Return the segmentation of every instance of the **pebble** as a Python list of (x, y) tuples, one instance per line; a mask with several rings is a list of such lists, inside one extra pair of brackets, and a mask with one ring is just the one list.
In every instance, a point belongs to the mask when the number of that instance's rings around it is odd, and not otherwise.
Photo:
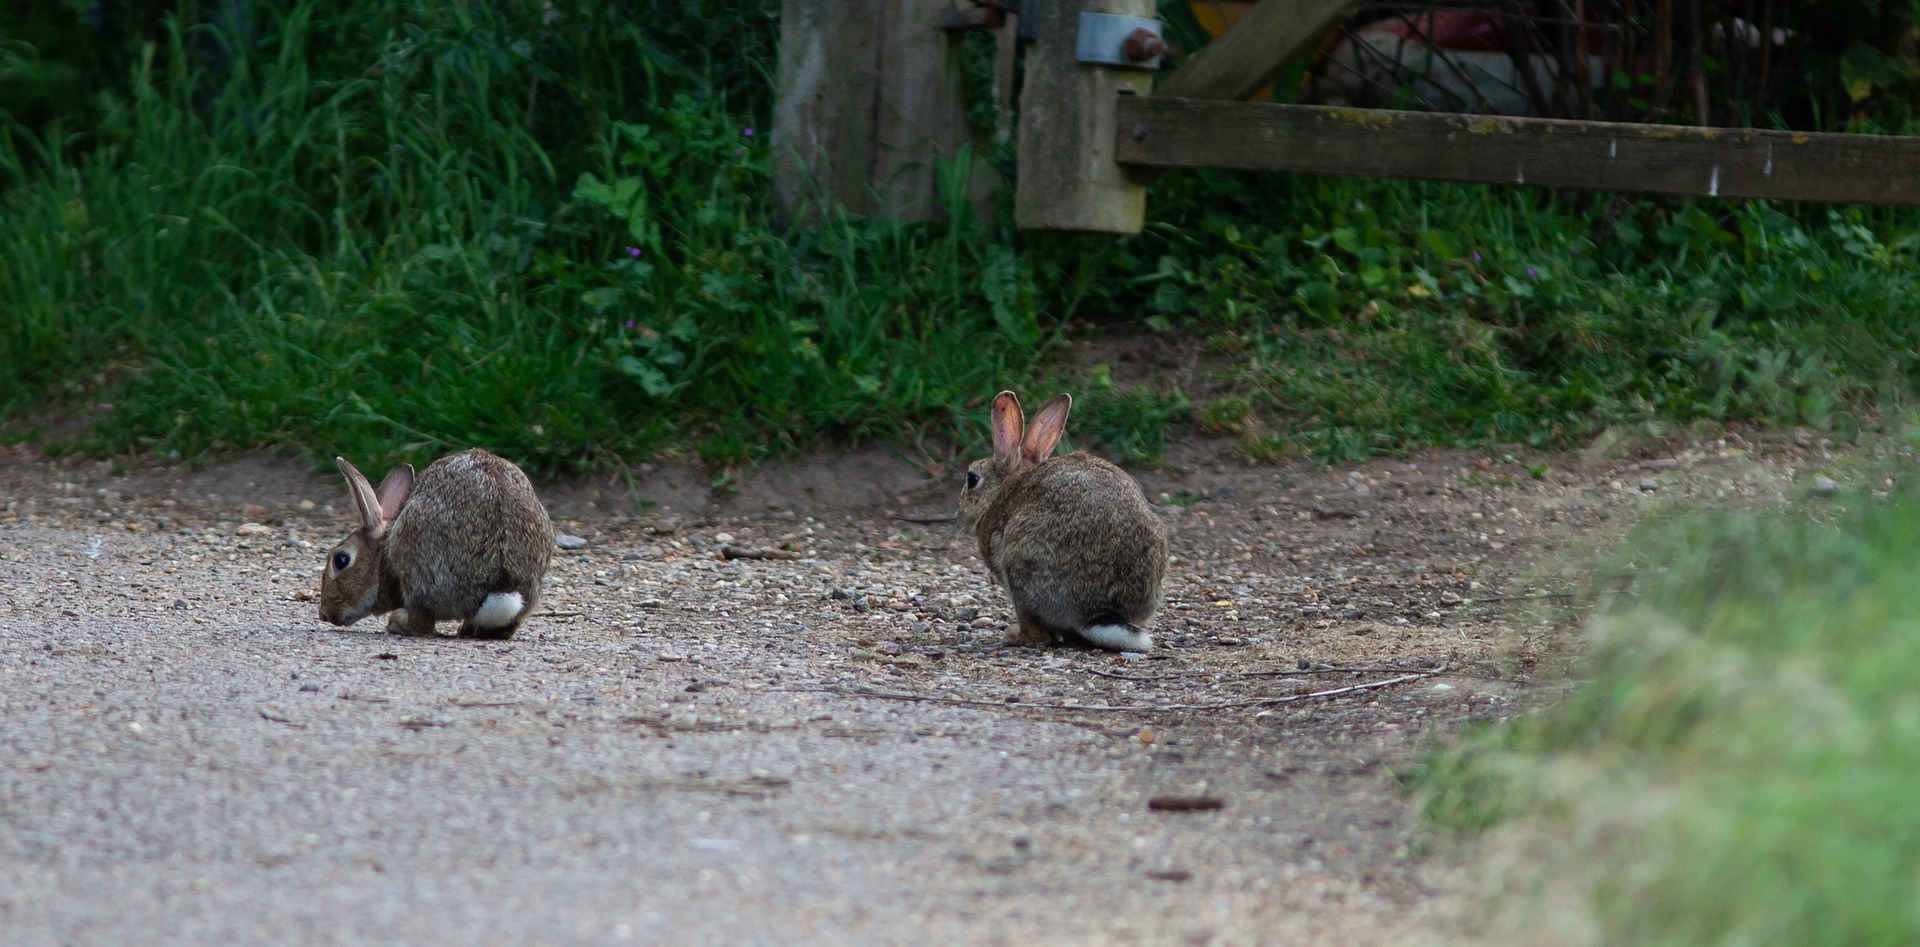
[(1811, 489), (1812, 494), (1819, 497), (1831, 497), (1836, 495), (1840, 489), (1839, 483), (1831, 477), (1821, 475), (1815, 477), (1812, 482)]
[(272, 533), (272, 527), (256, 522), (248, 522), (240, 525), (234, 533), (238, 536), (247, 536), (266, 535)]
[(589, 544), (585, 538), (565, 533), (560, 533), (556, 535), (555, 543), (558, 548), (565, 551), (576, 551), (585, 549)]
[(1639, 481), (1638, 487), (1643, 492), (1653, 492), (1657, 490), (1659, 486), (1656, 480), (1649, 478), (1644, 478)]

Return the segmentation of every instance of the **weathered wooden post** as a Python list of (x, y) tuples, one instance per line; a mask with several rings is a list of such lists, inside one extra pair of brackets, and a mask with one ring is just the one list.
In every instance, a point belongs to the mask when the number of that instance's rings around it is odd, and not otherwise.
[[(1149, 18), (1155, 14), (1154, 0), (1042, 0), (1033, 44), (1025, 54), (1026, 71), (1019, 99), (1016, 222), (1020, 228), (1137, 234), (1144, 223), (1146, 177), (1128, 172), (1114, 161), (1115, 112), (1119, 95), (1149, 93), (1153, 74), (1131, 64), (1082, 62), (1078, 52), (1083, 13)], [(1139, 65), (1158, 57), (1141, 56)]]
[[(942, 29), (942, 14), (952, 6), (949, 0), (783, 0), (773, 150), (776, 196), (787, 211), (816, 221), (836, 207), (852, 213), (917, 220), (937, 218), (942, 212), (934, 174), (934, 160), (953, 158), (964, 143), (981, 150), (990, 142), (991, 130), (972, 128), (966, 121), (959, 56), (960, 34)], [(983, 160), (976, 165), (976, 174), (992, 174)], [(977, 198), (991, 189), (978, 183), (972, 190)]]

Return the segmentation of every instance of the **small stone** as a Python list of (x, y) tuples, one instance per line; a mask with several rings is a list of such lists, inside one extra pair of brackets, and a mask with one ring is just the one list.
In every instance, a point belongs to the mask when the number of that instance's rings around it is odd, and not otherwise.
[(255, 504), (248, 504), (242, 507), (243, 515), (256, 519), (263, 518), (269, 515), (271, 511), (267, 507)]
[(1638, 487), (1641, 492), (1653, 492), (1658, 490), (1659, 486), (1656, 480), (1649, 478), (1642, 478), (1639, 482)]
[(1831, 497), (1837, 495), (1840, 489), (1839, 483), (1831, 477), (1821, 475), (1814, 478), (1811, 485), (1811, 491), (1814, 496), (1823, 497)]
[(829, 599), (844, 601), (852, 598), (853, 594), (849, 589), (843, 588), (835, 588), (829, 594)]
[(302, 511), (311, 511), (317, 508), (315, 502), (309, 499), (302, 499), (295, 506)]
[(734, 535), (728, 532), (719, 532), (713, 535), (713, 542), (717, 544), (725, 544), (733, 542), (735, 538)]
[(299, 686), (299, 691), (302, 692), (309, 693), (318, 692), (320, 689), (317, 684), (310, 683), (306, 683)]
[(661, 662), (673, 663), (685, 660), (684, 655), (679, 654), (672, 652), (662, 652), (656, 655), (656, 659)]
[(176, 599), (171, 607), (175, 610), (187, 610), (190, 606), (186, 599)]
[(585, 549), (589, 544), (585, 538), (560, 532), (556, 536), (555, 543), (557, 548), (564, 551), (577, 551)]
[(234, 533), (238, 536), (251, 536), (271, 534), (273, 528), (257, 522), (248, 522), (240, 525)]

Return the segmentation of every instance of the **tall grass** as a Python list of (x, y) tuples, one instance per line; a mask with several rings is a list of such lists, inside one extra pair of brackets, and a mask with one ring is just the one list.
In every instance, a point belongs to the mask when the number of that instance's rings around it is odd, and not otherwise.
[[(767, 145), (737, 113), (762, 111), (771, 12), (749, 7), (739, 33), (668, 52), (633, 23), (580, 6), (386, 4), (349, 16), (302, 4), (248, 38), (208, 26), (228, 68), (202, 68), (183, 29), (142, 57), (126, 102), (104, 123), (112, 135), (67, 164), (65, 148), (47, 148), (45, 170), (8, 192), (0, 254), (23, 263), (0, 277), (1, 353), (23, 370), (0, 380), (0, 401), (17, 406), (65, 385), (110, 401), (94, 443), (183, 451), (276, 445), (382, 459), (479, 441), (545, 468), (577, 467), (693, 442), (727, 463), (823, 435), (860, 436), (945, 417), (989, 390), (1013, 356), (1031, 360), (1039, 330), (1011, 254), (967, 216), (935, 227), (849, 219), (801, 235), (785, 232), (768, 202)], [(594, 80), (559, 68), (610, 57), (625, 65)], [(732, 55), (688, 63), (673, 56), (732, 48)]]
[(1667, 522), (1643, 533), (1608, 571), (1616, 598), (1592, 623), (1586, 682), (1557, 705), (1480, 733), (1440, 759), (1427, 781), (1427, 808), (1441, 824), (1472, 832), (1504, 826), (1493, 851), (1503, 864), (1489, 939), (1518, 943), (1687, 945), (1910, 944), (1920, 939), (1920, 822), (1913, 788), (1920, 779), (1920, 603), (1912, 568), (1920, 559), (1920, 490), (1906, 483), (1886, 497), (1862, 491), (1790, 510), (1702, 514)]
[[(944, 167), (950, 216), (938, 224), (843, 218), (793, 231), (770, 203), (767, 135), (778, 5), (695, 1), (612, 7), (573, 0), (424, 5), (382, 0), (358, 4), (242, 4), (244, 17), (167, 25), (73, 125), (8, 126), (0, 150), (0, 412), (32, 418), (40, 406), (92, 404), (85, 448), (179, 451), (275, 447), (380, 460), (481, 442), (549, 471), (682, 450), (724, 467), (826, 438), (980, 439), (983, 400), (1000, 387), (1068, 386), (1084, 397), (1075, 433), (1129, 461), (1153, 462), (1171, 425), (1229, 416), (1248, 456), (1347, 459), (1438, 443), (1565, 443), (1622, 421), (1748, 418), (1846, 429), (1911, 398), (1920, 334), (1914, 213), (1601, 198), (1448, 185), (1191, 172), (1160, 177), (1147, 232), (1134, 238), (1014, 233), (1006, 211), (978, 220), (962, 197), (965, 167)], [(1203, 339), (1220, 403), (1191, 405), (1179, 379), (1125, 389), (1100, 365), (1089, 378), (1058, 378), (1048, 355), (1091, 324)]]

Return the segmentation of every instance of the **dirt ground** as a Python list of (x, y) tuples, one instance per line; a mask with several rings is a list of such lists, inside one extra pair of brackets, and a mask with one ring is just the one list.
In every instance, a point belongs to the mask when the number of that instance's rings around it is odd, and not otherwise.
[[(541, 487), (559, 526), (587, 545), (558, 555), (541, 613), (509, 643), (388, 637), (372, 619), (345, 631), (319, 623), (312, 598), (324, 550), (347, 530), (349, 502), (338, 479), (272, 456), (234, 457), (201, 469), (45, 459), (22, 447), (0, 449), (0, 927), (8, 944), (424, 943), (1353, 945), (1432, 942), (1450, 932), (1467, 886), (1463, 855), (1429, 839), (1398, 777), (1436, 737), (1525, 703), (1542, 635), (1533, 608), (1571, 581), (1546, 567), (1612, 541), (1642, 511), (1696, 496), (1756, 502), (1806, 489), (1834, 460), (1811, 434), (1651, 440), (1547, 457), (1437, 452), (1356, 467), (1245, 467), (1209, 443), (1179, 445), (1167, 469), (1138, 472), (1174, 529), (1175, 556), (1150, 655), (1002, 647), (1006, 602), (952, 524), (911, 522), (951, 514), (959, 472), (874, 450), (764, 467), (716, 498), (701, 471), (670, 466)], [(720, 558), (724, 549), (795, 558)]]

